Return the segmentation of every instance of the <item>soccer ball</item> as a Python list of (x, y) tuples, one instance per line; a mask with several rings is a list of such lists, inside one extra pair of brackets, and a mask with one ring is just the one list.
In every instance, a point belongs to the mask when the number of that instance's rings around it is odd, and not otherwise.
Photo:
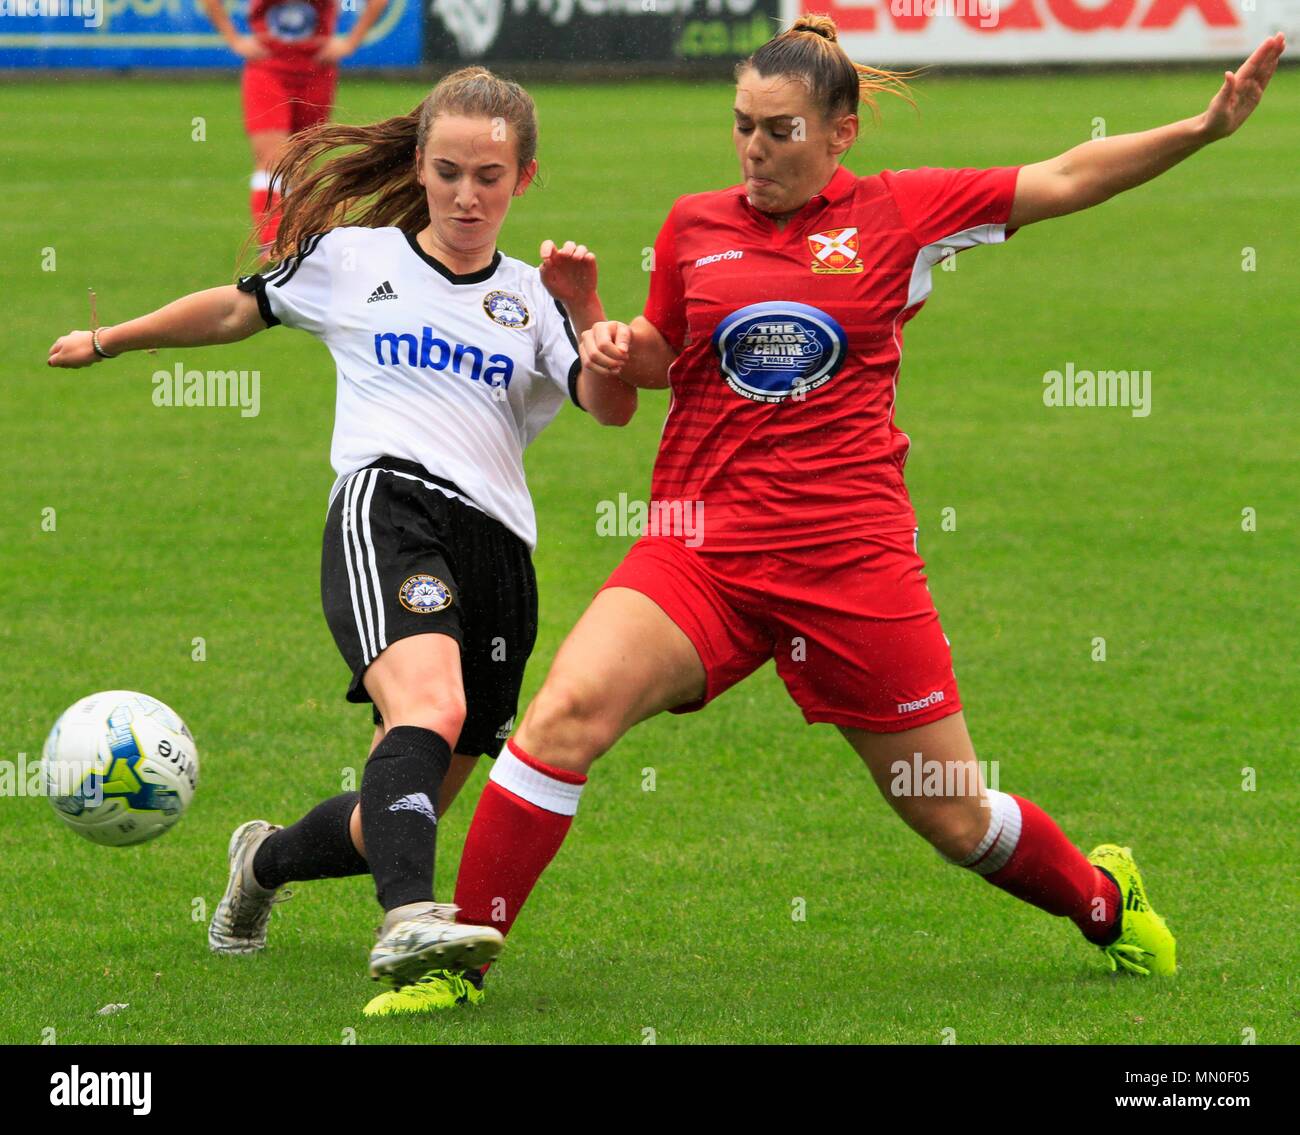
[(42, 750), (45, 790), (59, 818), (80, 835), (100, 845), (123, 846), (141, 843), (164, 834), (181, 818), (192, 798), (198, 778), (198, 755), (192, 736), (182, 719), (163, 702), (135, 691), (106, 691), (83, 698), (65, 711), (55, 724)]

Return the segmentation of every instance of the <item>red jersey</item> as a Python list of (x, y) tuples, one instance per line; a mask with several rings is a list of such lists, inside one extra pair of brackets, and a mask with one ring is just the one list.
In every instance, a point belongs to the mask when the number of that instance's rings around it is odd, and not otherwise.
[(929, 293), (931, 268), (950, 250), (1001, 242), (1015, 231), (1007, 228), (1019, 166), (982, 170), (915, 169), (860, 178), (841, 166), (826, 187), (782, 228), (750, 205), (743, 186), (682, 197), (675, 203), (657, 239), (646, 317), (679, 354), (669, 370), (672, 399), (653, 473), (652, 498), (663, 516), (671, 516), (678, 500), (702, 522), (701, 550), (737, 551), (818, 544), (846, 536), (914, 528), (915, 517), (902, 477), (910, 440), (893, 422), (903, 325), (919, 311)]
[(272, 52), (272, 62), (298, 64), (314, 55), (334, 33), (337, 20), (337, 0), (251, 0), (249, 23), (252, 34)]

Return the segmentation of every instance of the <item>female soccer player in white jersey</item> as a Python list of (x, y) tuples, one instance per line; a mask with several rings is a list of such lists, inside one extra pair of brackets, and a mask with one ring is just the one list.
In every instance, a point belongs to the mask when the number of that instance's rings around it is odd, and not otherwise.
[(377, 728), (359, 792), (337, 795), (285, 830), (258, 820), (241, 825), (230, 839), (230, 883), (209, 927), (212, 950), (242, 954), (262, 949), (276, 891), (289, 881), (372, 873), (386, 918), (370, 959), (372, 975), (395, 986), (366, 1006), (369, 1013), (404, 1011), (403, 986), (419, 985), (419, 1002), (476, 1000), (482, 995), (458, 971), (494, 957), (503, 940), (496, 928), (458, 925), (449, 906), (432, 902), (436, 825), (481, 753), (495, 751), (512, 726), (522, 674), (536, 635), (535, 524), (521, 453), (569, 397), (604, 424), (624, 424), (635, 412), (636, 391), (616, 377), (580, 372), (576, 335), (602, 319), (594, 259), (584, 246), (543, 244), (541, 271), (496, 250), (496, 238), (513, 198), (523, 194), (536, 173), (537, 123), (533, 101), (522, 88), (475, 67), (449, 75), (411, 113), (367, 126), (322, 125), (292, 140), (278, 170), (291, 183), (276, 252), (299, 248), (270, 271), (179, 299), (149, 315), (107, 329), (72, 332), (52, 344), (49, 365), (76, 368), (135, 349), (230, 343), (280, 323), (308, 331), (326, 343), (338, 367), (338, 396), (331, 459), (338, 476), (331, 496), (322, 555), (322, 595), (327, 620), (352, 673), (348, 700), (374, 703)]
[[(582, 337), (583, 372), (673, 391), (651, 488), (660, 515), (704, 521), (652, 531), (635, 544), (564, 643), (540, 692), (493, 768), (468, 834), (455, 896), (463, 919), (484, 922), (503, 904), (507, 929), (570, 827), (589, 768), (633, 724), (661, 711), (695, 711), (770, 658), (808, 721), (836, 724), (901, 817), (945, 857), (1024, 901), (1074, 921), (1114, 968), (1141, 974), (1174, 972), (1175, 941), (1148, 903), (1128, 849), (1105, 844), (1085, 858), (1044, 811), (1022, 798), (983, 788), (961, 708), (950, 657), (915, 546), (915, 518), (902, 480), (909, 439), (893, 423), (902, 329), (930, 293), (930, 270), (946, 250), (1001, 243), (1019, 227), (1093, 206), (1159, 175), (1207, 144), (1232, 134), (1257, 105), (1285, 44), (1279, 35), (1266, 40), (1224, 83), (1203, 114), (1158, 129), (1086, 143), (1046, 162), (999, 169), (915, 169), (858, 178), (839, 164), (858, 136), (857, 104), (880, 90), (900, 91), (900, 76), (854, 65), (826, 17), (805, 17), (757, 51), (737, 72), (733, 138), (744, 181), (733, 188), (679, 198), (659, 234), (647, 307), (631, 324), (600, 322)], [(962, 774), (947, 795), (895, 794), (898, 761), (912, 769), (915, 753), (931, 768)]]

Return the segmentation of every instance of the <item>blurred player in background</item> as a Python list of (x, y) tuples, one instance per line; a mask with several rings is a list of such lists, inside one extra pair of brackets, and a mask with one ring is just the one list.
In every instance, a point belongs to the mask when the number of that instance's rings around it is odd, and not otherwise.
[(272, 905), (287, 882), (371, 874), (385, 919), (370, 955), (370, 975), (393, 986), (366, 1005), (367, 1016), (481, 999), (472, 963), (495, 957), (503, 938), (494, 927), (457, 924), (452, 907), (432, 901), (437, 824), (482, 753), (495, 752), (513, 724), (524, 669), (536, 638), (535, 514), (523, 471), (523, 451), (569, 398), (602, 424), (625, 425), (636, 409), (637, 391), (616, 377), (581, 372), (576, 335), (604, 318), (593, 255), (582, 245), (543, 243), (540, 269), (501, 254), (495, 242), (513, 199), (523, 195), (536, 174), (537, 118), (528, 92), (478, 67), (449, 74), (411, 113), (368, 125), (322, 125), (290, 142), (277, 167), (293, 182), (276, 251), (299, 250), (265, 273), (187, 296), (148, 315), (105, 329), (69, 332), (50, 347), (49, 365), (79, 368), (132, 350), (231, 343), (278, 324), (305, 330), (327, 344), (336, 366), (338, 393), (331, 461), (338, 475), (330, 499), (322, 548), (321, 591), (327, 622), (350, 671), (347, 701), (372, 704), (376, 725), (359, 790), (327, 798), (287, 829), (255, 819), (238, 826), (229, 842), (228, 886), (209, 927), (209, 945), (218, 953), (249, 954), (264, 948)]
[(242, 87), (245, 127), (253, 154), (254, 168), (250, 184), (250, 210), (263, 257), (274, 244), (280, 217), (279, 201), (286, 188), (272, 183), (271, 171), (287, 138), (306, 128), (330, 119), (337, 82), (338, 63), (354, 53), (386, 7), (389, 0), (367, 0), (355, 24), (346, 35), (335, 35), (339, 0), (251, 0), (249, 19), (251, 34), (240, 35), (220, 0), (201, 0), (205, 11), (232, 51), (244, 60)]
[[(805, 16), (738, 67), (732, 138), (744, 181), (730, 189), (681, 197), (660, 229), (645, 312), (630, 323), (599, 322), (582, 337), (583, 370), (673, 392), (651, 486), (660, 525), (637, 541), (563, 644), (548, 677), (490, 773), (467, 837), (455, 895), (463, 917), (508, 928), (567, 833), (592, 763), (636, 723), (660, 712), (697, 710), (770, 659), (808, 722), (836, 724), (898, 814), (946, 859), (1026, 902), (1073, 921), (1113, 969), (1144, 975), (1175, 972), (1175, 940), (1149, 903), (1129, 849), (1106, 843), (1085, 857), (1041, 807), (982, 785), (950, 658), (916, 544), (916, 519), (902, 477), (910, 440), (893, 422), (903, 327), (929, 295), (932, 269), (948, 251), (1001, 243), (1022, 226), (1086, 209), (1160, 175), (1206, 145), (1231, 135), (1257, 106), (1285, 45), (1281, 35), (1265, 40), (1197, 116), (1149, 131), (1090, 141), (1046, 162), (992, 169), (915, 169), (858, 177), (839, 163), (859, 135), (858, 104), (881, 91), (906, 94), (900, 75), (854, 65), (827, 17)], [(1015, 334), (1015, 315), (990, 308), (988, 335)], [(910, 789), (897, 778), (918, 756), (926, 762)], [(770, 751), (774, 779), (800, 775)]]

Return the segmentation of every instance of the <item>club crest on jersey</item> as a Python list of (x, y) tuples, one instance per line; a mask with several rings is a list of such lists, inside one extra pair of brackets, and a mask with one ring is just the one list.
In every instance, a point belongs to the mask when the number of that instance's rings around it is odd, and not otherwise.
[(288, 2), (276, 4), (267, 10), (265, 18), (268, 31), (274, 38), (283, 42), (297, 42), (307, 39), (317, 31), (318, 15), (314, 7), (303, 0), (288, 0)]
[(737, 393), (752, 400), (773, 403), (815, 389), (829, 381), (839, 369), (845, 355), (846, 335), (834, 318), (812, 306), (790, 302), (767, 302), (746, 306), (722, 320), (713, 334), (713, 344), (719, 355), (722, 373), (729, 386)]
[(810, 235), (807, 239), (813, 258), (810, 266), (812, 271), (819, 274), (859, 274), (865, 270), (859, 258), (858, 230), (855, 226), (828, 230)]
[(490, 292), (484, 297), (483, 304), (484, 310), (491, 319), (500, 325), (511, 328), (523, 328), (529, 326), (531, 314), (524, 298), (516, 293), (496, 290)]
[(452, 602), (452, 595), (448, 586), (438, 578), (427, 574), (420, 574), (407, 578), (399, 589), (398, 598), (404, 608), (418, 614), (433, 613), (447, 608)]

